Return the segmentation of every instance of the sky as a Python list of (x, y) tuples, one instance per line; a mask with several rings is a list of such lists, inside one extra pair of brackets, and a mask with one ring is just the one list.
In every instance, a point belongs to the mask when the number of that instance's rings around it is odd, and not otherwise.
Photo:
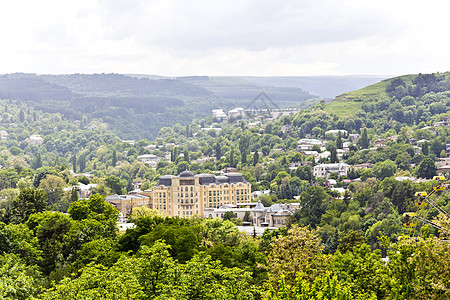
[(4, 2), (0, 11), (0, 73), (28, 72), (43, 74), (94, 73), (153, 74), (168, 76), (202, 75), (217, 76), (306, 76), (329, 75), (394, 75), (450, 71), (450, 44), (448, 20), (450, 2), (445, 0), (410, 1), (396, 0), (297, 0), (229, 0), (225, 1), (169, 0), (17, 0)]

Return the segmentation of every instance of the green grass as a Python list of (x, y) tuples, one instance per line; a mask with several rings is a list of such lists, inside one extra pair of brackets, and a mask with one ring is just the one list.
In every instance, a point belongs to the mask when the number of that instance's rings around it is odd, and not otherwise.
[(351, 114), (356, 114), (356, 112), (360, 110), (362, 105), (362, 102), (357, 102), (349, 100), (350, 101), (339, 101), (335, 100), (332, 102), (325, 105), (324, 111), (325, 111), (331, 114), (335, 114), (339, 116), (341, 116)]
[[(398, 77), (393, 78), (387, 79), (375, 84), (370, 85), (364, 88), (346, 93), (336, 97), (333, 101), (327, 104), (326, 105), (324, 110), (329, 113), (333, 113), (339, 116), (354, 114), (362, 108), (363, 99), (369, 98), (379, 100), (377, 99), (384, 97), (388, 97), (385, 91), (388, 84), (391, 80)], [(404, 80), (407, 85), (411, 83), (413, 79), (416, 75), (404, 75), (399, 77)]]

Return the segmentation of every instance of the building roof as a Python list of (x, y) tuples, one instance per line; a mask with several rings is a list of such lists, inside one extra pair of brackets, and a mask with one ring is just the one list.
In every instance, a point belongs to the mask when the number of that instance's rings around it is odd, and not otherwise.
[(179, 174), (179, 177), (194, 177), (194, 174), (190, 171), (186, 170), (184, 171)]
[(266, 208), (264, 206), (261, 202), (262, 201), (258, 201), (255, 207), (251, 209), (253, 210), (251, 211), (264, 211)]
[(201, 174), (195, 175), (190, 171), (187, 170), (180, 173), (179, 176), (168, 175), (160, 176), (159, 180), (156, 186), (171, 186), (172, 178), (182, 178), (195, 177), (199, 178), (199, 185), (206, 185), (215, 184), (219, 185), (224, 184), (229, 184), (242, 183), (247, 184), (248, 182), (243, 178), (242, 174), (238, 173), (229, 173), (223, 174), (219, 176), (216, 176), (212, 174)]

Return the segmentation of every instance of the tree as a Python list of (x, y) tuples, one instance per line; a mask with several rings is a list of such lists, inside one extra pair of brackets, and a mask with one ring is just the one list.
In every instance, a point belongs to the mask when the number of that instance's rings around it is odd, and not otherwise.
[(12, 211), (11, 222), (16, 223), (21, 223), (27, 220), (31, 214), (41, 212), (45, 210), (47, 206), (46, 195), (45, 191), (41, 189), (27, 188), (20, 191), (17, 198), (13, 199), (12, 204), (13, 206)]
[(40, 250), (42, 250), (42, 260), (40, 264), (44, 273), (48, 275), (58, 267), (64, 264), (65, 260), (62, 254), (66, 236), (72, 225), (71, 219), (63, 213), (46, 211), (46, 212), (37, 213), (31, 215), (26, 223), (29, 229), (31, 229), (39, 240)]
[(219, 161), (222, 155), (222, 151), (221, 146), (219, 142), (216, 142), (214, 146), (216, 160)]
[(144, 288), (143, 292), (150, 298), (157, 297), (161, 294), (165, 286), (172, 284), (172, 274), (170, 271), (174, 269), (175, 265), (175, 261), (170, 257), (169, 253), (170, 247), (162, 242), (158, 241), (151, 247), (143, 245), (139, 251), (138, 254), (139, 265), (141, 266), (139, 276), (139, 282)]
[(336, 142), (336, 147), (337, 149), (341, 149), (343, 148), (343, 144), (342, 140), (341, 131), (338, 131)]
[(435, 163), (433, 159), (429, 157), (425, 157), (419, 165), (416, 170), (416, 173), (417, 177), (425, 178), (429, 179), (432, 178), (437, 175), (437, 169)]
[(191, 135), (190, 127), (188, 123), (186, 126), (186, 133), (185, 133), (187, 138), (189, 138)]
[(247, 155), (249, 147), (250, 140), (250, 136), (247, 134), (242, 134), (239, 140), (239, 148), (241, 155), (241, 160), (242, 164), (246, 164), (247, 160)]
[(102, 222), (106, 222), (106, 225), (112, 225), (110, 229), (115, 233), (117, 231), (116, 222), (119, 215), (119, 211), (114, 207), (110, 204), (105, 201), (105, 198), (98, 194), (94, 194), (87, 199), (83, 199), (72, 203), (68, 210), (68, 214), (72, 219), (77, 220), (93, 219)]
[(270, 151), (270, 150), (269, 146), (265, 145), (267, 146), (263, 146), (261, 149), (261, 153), (262, 151), (263, 156), (265, 156), (269, 155)]
[(186, 161), (181, 161), (177, 166), (177, 174), (179, 174), (184, 171), (187, 170), (189, 170), (190, 166), (190, 164)]
[(41, 181), (39, 187), (45, 191), (47, 195), (48, 203), (49, 205), (53, 205), (58, 203), (61, 199), (64, 193), (64, 190), (63, 190), (66, 185), (65, 181), (60, 177), (55, 175), (48, 175), (42, 180)]
[(74, 154), (71, 159), (72, 163), (73, 171), (75, 174), (77, 171), (77, 159), (75, 154)]
[(112, 166), (115, 167), (117, 163), (117, 156), (116, 151), (114, 148), (112, 155)]
[(184, 161), (189, 162), (190, 161), (189, 156), (188, 150), (185, 148), (184, 151)]
[(325, 272), (327, 258), (322, 253), (321, 239), (316, 232), (311, 230), (306, 227), (298, 227), (294, 225), (288, 230), (287, 235), (272, 239), (271, 249), (267, 259), (267, 263), (269, 272), (268, 275), (269, 281), (275, 289), (278, 289), (278, 283), (281, 276), (284, 276), (286, 283), (290, 285), (294, 284), (298, 274), (304, 274), (309, 282), (312, 282), (314, 277)]
[(70, 202), (74, 202), (78, 200), (79, 199), (78, 196), (78, 191), (76, 187), (73, 187), (71, 191), (71, 193)]
[(422, 148), (421, 146), (422, 153), (425, 157), (426, 156), (429, 154), (429, 143), (426, 141), (422, 143)]
[(83, 154), (81, 154), (79, 160), (79, 171), (81, 174), (84, 170), (86, 166), (86, 162), (85, 155)]
[(276, 290), (270, 285), (267, 298), (269, 300), (279, 300), (302, 299), (330, 299), (351, 300), (356, 298), (350, 284), (340, 281), (337, 276), (332, 276), (329, 272), (324, 275), (318, 276), (314, 278), (314, 282), (311, 284), (308, 280), (304, 279), (302, 274), (298, 275), (294, 284), (287, 284), (283, 275), (278, 283), (278, 289)]
[(106, 186), (110, 188), (112, 192), (118, 194), (119, 196), (122, 192), (122, 189), (123, 187), (121, 183), (119, 178), (113, 175), (109, 175), (105, 180), (106, 184)]
[(35, 159), (33, 163), (33, 168), (36, 169), (37, 169), (42, 167), (42, 163), (41, 154), (39, 153), (37, 153)]
[(234, 155), (235, 154), (235, 150), (233, 149), (231, 149), (227, 158), (227, 159), (229, 166), (234, 167), (236, 166), (236, 163)]
[(330, 161), (331, 163), (335, 163), (339, 161), (337, 155), (337, 151), (336, 146), (332, 145), (330, 147)]
[(300, 202), (302, 209), (295, 211), (293, 217), (296, 222), (301, 225), (305, 226), (309, 225), (315, 228), (320, 222), (321, 216), (325, 211), (324, 206), (324, 202), (330, 197), (325, 191), (323, 187), (317, 186), (310, 186), (305, 191), (301, 193)]
[(19, 117), (20, 123), (23, 123), (25, 120), (24, 110), (23, 112), (22, 108), (19, 113)]
[(259, 152), (257, 151), (255, 151), (253, 157), (253, 166), (256, 166), (258, 164), (259, 158)]
[(367, 128), (364, 128), (364, 129), (359, 139), (358, 140), (358, 145), (363, 149), (367, 149), (369, 147), (370, 143), (367, 132)]
[(373, 174), (378, 180), (382, 180), (388, 177), (390, 177), (394, 176), (397, 170), (397, 166), (393, 161), (389, 160), (384, 160), (386, 161), (378, 162), (373, 166), (372, 170)]
[(35, 298), (32, 296), (38, 296), (39, 288), (39, 284), (42, 279), (41, 273), (33, 266), (28, 266), (17, 256), (13, 254), (0, 255), (0, 293), (3, 299), (30, 299)]

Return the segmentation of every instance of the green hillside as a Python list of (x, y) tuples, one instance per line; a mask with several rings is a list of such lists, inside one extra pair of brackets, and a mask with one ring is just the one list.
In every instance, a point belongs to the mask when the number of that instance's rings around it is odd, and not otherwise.
[[(383, 80), (379, 82), (357, 90), (345, 93), (336, 97), (333, 101), (325, 106), (325, 111), (339, 115), (345, 115), (354, 114), (362, 108), (363, 101), (369, 99), (373, 100), (377, 100), (389, 97), (389, 96), (386, 90), (391, 83), (395, 80), (401, 80), (408, 86), (412, 85), (413, 81), (419, 74), (410, 74), (391, 78)], [(444, 73), (440, 75), (446, 76), (450, 73)]]

